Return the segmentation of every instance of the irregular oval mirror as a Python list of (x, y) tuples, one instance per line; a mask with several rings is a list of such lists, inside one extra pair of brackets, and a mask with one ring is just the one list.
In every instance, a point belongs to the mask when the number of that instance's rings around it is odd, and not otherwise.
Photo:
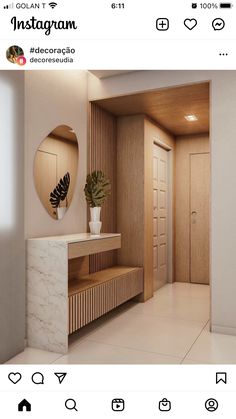
[(74, 131), (71, 127), (65, 125), (61, 125), (56, 128), (43, 140), (38, 149), (35, 156), (34, 167), (34, 176), (36, 189), (42, 204), (49, 214), (55, 219), (62, 219), (70, 205), (72, 200), (76, 182), (78, 163), (78, 145), (77, 138)]

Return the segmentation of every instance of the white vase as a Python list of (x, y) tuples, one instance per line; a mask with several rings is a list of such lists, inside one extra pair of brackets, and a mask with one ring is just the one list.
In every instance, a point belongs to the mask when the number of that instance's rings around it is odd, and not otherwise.
[(94, 236), (100, 236), (101, 229), (102, 223), (101, 221), (94, 221), (96, 222), (90, 221), (89, 224), (90, 230), (90, 234)]
[(91, 221), (94, 222), (100, 221), (101, 207), (90, 207), (90, 211)]
[(57, 219), (59, 220), (63, 218), (67, 210), (67, 207), (58, 207), (57, 210)]
[(91, 235), (99, 236), (101, 231), (102, 223), (100, 220), (101, 208), (102, 207), (91, 207), (90, 210), (91, 221), (89, 223), (90, 231)]

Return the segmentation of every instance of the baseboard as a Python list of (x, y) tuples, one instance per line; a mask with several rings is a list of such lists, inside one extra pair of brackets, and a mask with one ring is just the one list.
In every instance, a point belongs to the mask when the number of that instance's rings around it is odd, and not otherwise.
[(212, 324), (211, 327), (211, 331), (214, 333), (230, 335), (236, 336), (236, 328), (234, 327), (230, 327), (215, 325)]

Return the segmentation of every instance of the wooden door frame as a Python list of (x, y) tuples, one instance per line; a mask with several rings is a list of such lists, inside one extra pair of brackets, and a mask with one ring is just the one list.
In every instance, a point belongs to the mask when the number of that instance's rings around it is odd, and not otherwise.
[(168, 152), (168, 170), (167, 174), (168, 182), (168, 187), (167, 210), (167, 221), (168, 219), (167, 235), (168, 239), (167, 240), (168, 245), (167, 260), (167, 283), (173, 283), (174, 281), (174, 234), (174, 214), (173, 205), (174, 201), (173, 192), (173, 172), (174, 168), (173, 159), (173, 148), (169, 145), (163, 141), (157, 136), (153, 136), (153, 145), (156, 145), (162, 148)]

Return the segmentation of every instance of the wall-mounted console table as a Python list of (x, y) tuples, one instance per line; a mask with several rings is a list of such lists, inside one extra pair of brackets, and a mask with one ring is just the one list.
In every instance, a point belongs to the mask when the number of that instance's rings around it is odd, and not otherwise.
[(99, 236), (95, 236), (85, 233), (72, 235), (28, 239), (27, 268), (27, 337), (29, 346), (59, 353), (66, 353), (68, 349), (68, 334), (72, 333), (123, 303), (143, 292), (143, 268), (135, 267), (116, 266), (90, 274), (89, 269), (89, 255), (121, 248), (121, 234), (103, 234)]

